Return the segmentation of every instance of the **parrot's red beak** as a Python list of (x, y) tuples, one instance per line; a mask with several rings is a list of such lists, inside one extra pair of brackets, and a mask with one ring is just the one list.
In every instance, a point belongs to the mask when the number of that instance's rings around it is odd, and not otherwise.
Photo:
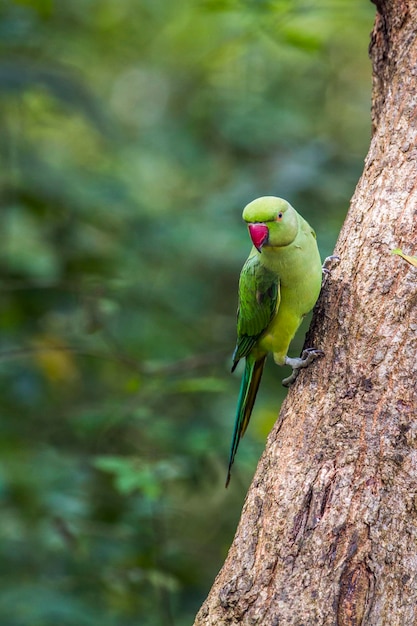
[(255, 223), (253, 224), (248, 224), (249, 233), (253, 244), (260, 253), (263, 246), (267, 241), (269, 236), (269, 231), (268, 227), (264, 224), (260, 223)]

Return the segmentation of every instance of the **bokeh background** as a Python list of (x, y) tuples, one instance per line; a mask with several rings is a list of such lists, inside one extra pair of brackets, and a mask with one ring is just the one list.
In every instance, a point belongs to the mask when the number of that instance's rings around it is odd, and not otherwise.
[[(316, 228), (322, 256), (331, 253), (361, 170), (369, 141), (371, 72), (367, 49), (375, 7), (365, 0), (78, 0), (0, 1), (0, 167), (1, 189), (0, 238), (0, 502), (0, 623), (9, 626), (183, 626), (190, 625), (228, 551), (250, 481), (285, 392), (279, 381), (288, 373), (269, 362), (249, 430), (240, 447), (228, 491), (224, 484), (240, 375), (230, 375), (230, 358), (234, 347), (237, 280), (250, 246), (240, 215), (244, 205), (261, 194), (285, 196)], [(290, 352), (297, 355), (304, 339), (301, 331)]]

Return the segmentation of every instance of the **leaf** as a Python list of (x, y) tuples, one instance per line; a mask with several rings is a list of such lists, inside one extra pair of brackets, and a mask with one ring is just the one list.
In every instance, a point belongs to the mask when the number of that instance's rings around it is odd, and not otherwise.
[(37, 366), (45, 378), (52, 384), (71, 384), (78, 380), (79, 373), (74, 355), (69, 349), (68, 345), (60, 337), (50, 334), (43, 334), (32, 337), (31, 343), (34, 349), (33, 358)]
[(99, 456), (94, 459), (93, 466), (102, 471), (107, 472), (113, 475), (115, 486), (120, 494), (128, 495), (136, 491), (142, 492), (147, 497), (151, 500), (156, 500), (161, 496), (163, 483), (169, 480), (173, 480), (179, 477), (183, 472), (182, 468), (175, 461), (166, 461), (162, 460), (154, 463), (147, 463), (136, 457), (106, 456)]
[(401, 249), (398, 248), (396, 249), (391, 250), (391, 254), (397, 255), (404, 259), (405, 261), (414, 266), (417, 267), (417, 257), (415, 256), (410, 256), (403, 253)]

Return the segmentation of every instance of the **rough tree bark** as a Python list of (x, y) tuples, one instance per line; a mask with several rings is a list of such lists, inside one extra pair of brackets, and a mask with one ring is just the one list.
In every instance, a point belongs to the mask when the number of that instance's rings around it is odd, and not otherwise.
[(243, 509), (241, 520), (229, 555), (195, 621), (195, 626), (262, 625), (410, 626), (417, 623), (417, 269), (389, 251), (400, 246), (408, 254), (417, 254), (417, 2), (413, 0), (379, 0), (370, 49), (374, 72), (372, 117), (373, 135), (365, 166), (335, 250), (342, 260), (327, 279), (316, 309), (307, 344), (324, 349), (325, 356), (300, 375), (283, 405), (280, 417), (269, 437)]

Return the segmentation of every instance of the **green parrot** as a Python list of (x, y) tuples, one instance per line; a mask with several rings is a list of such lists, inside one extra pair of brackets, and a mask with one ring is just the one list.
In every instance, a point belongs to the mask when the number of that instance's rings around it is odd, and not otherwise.
[(294, 382), (301, 368), (307, 367), (314, 359), (323, 354), (321, 350), (304, 350), (301, 358), (291, 358), (287, 356), (290, 343), (304, 317), (314, 306), (320, 293), (323, 271), (314, 231), (309, 225), (286, 200), (271, 195), (253, 200), (244, 208), (243, 219), (247, 224), (253, 247), (242, 269), (239, 282), (239, 302), (237, 318), (237, 343), (233, 356), (232, 373), (241, 358), (245, 357), (245, 366), (238, 401), (235, 425), (232, 440), (226, 486), (230, 482), (231, 469), (240, 440), (247, 429), (268, 352), (272, 352), (277, 365), (291, 365), (292, 375), (282, 381), (286, 387)]

